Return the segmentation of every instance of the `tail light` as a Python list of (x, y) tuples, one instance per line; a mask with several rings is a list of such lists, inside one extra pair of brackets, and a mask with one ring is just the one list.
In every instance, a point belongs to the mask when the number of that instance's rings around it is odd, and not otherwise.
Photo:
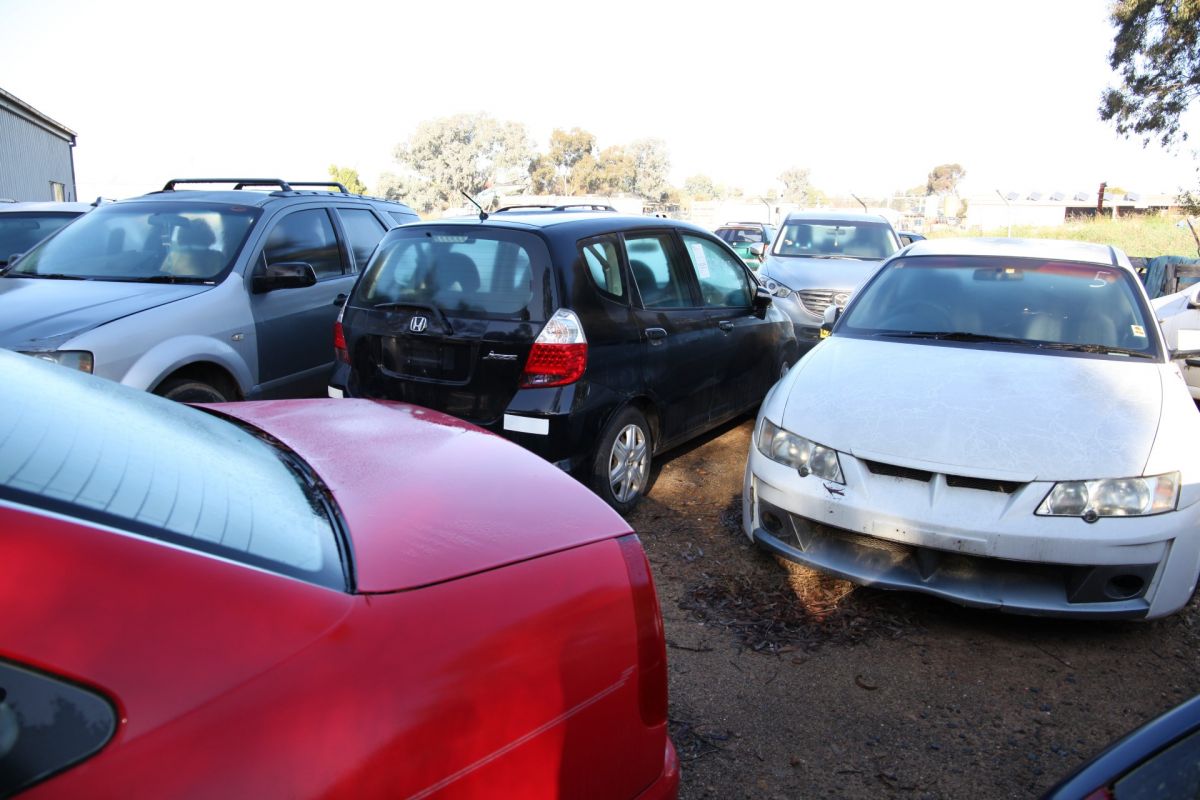
[(547, 387), (565, 385), (575, 382), (584, 374), (587, 362), (587, 343), (581, 322), (574, 312), (560, 308), (550, 318), (533, 344), (521, 378), (521, 387)]
[(334, 343), (335, 353), (337, 360), (348, 364), (350, 361), (347, 347), (345, 339), (343, 325), (340, 319), (334, 323)]
[(631, 586), (637, 633), (639, 707), (643, 724), (651, 728), (666, 723), (668, 710), (668, 679), (665, 640), (660, 609), (648, 562), (638, 537), (632, 534), (617, 539), (625, 563)]

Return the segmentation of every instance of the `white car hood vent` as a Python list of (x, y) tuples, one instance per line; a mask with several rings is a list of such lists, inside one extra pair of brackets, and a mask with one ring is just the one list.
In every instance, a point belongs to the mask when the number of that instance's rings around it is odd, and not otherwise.
[[(980, 478), (957, 475), (944, 475), (946, 483), (950, 487), (966, 488), (1012, 494), (1026, 484), (1022, 482), (987, 478)], [(862, 462), (871, 473), (929, 483), (937, 473), (875, 461), (863, 459)]]

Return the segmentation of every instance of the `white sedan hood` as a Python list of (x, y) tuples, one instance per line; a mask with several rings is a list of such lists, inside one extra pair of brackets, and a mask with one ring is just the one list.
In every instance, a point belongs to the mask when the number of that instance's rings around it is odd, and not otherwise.
[(763, 412), (792, 432), (860, 458), (943, 473), (1026, 482), (1034, 480), (1071, 480), (1142, 475), (1162, 417), (1164, 365), (1147, 360), (1079, 357), (835, 336), (812, 350), (775, 391)]

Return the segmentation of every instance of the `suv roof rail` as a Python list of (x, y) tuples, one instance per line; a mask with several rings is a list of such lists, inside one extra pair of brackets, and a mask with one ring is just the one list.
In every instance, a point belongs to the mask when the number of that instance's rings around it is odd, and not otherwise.
[(342, 194), (351, 194), (346, 186), (339, 182), (333, 181), (328, 181), (324, 182), (291, 182), (290, 186), (295, 187), (336, 187)]
[(556, 205), (544, 204), (520, 204), (501, 207), (495, 213), (522, 210), (541, 210), (552, 211), (585, 210), (593, 211), (614, 212), (618, 210), (610, 205), (587, 203)]
[(202, 184), (231, 183), (235, 184), (234, 189), (239, 190), (246, 186), (275, 186), (285, 191), (292, 191), (291, 185), (280, 179), (217, 178), (185, 178), (181, 179), (171, 179), (165, 185), (162, 191), (173, 191), (178, 184)]

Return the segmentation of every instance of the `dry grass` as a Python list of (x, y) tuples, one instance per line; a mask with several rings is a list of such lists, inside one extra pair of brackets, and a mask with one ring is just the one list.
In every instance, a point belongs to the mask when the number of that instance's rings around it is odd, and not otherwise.
[[(1156, 216), (1132, 216), (1127, 218), (1071, 221), (1058, 227), (1012, 226), (1013, 237), (1059, 239), (1093, 242), (1115, 246), (1133, 257), (1153, 257), (1161, 255), (1197, 256), (1197, 243), (1189, 229), (1178, 225), (1182, 218), (1177, 216)], [(996, 236), (1007, 236), (1007, 228), (984, 230), (977, 229), (937, 229), (929, 232), (930, 238)], [(1194, 225), (1200, 233), (1200, 221), (1193, 220)]]

